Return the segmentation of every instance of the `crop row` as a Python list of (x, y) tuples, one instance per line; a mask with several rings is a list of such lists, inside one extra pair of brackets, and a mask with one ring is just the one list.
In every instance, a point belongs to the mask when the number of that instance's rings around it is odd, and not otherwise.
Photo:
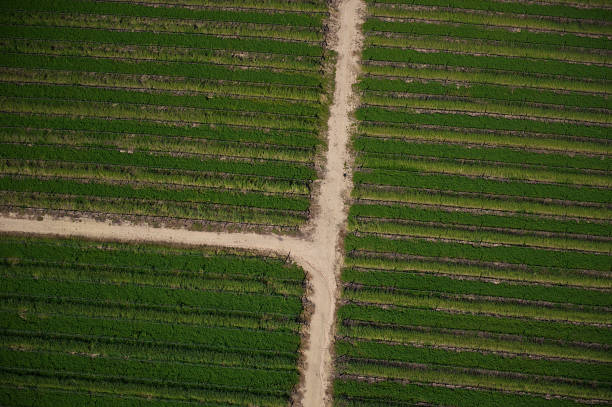
[(229, 38), (221, 38), (209, 35), (138, 32), (102, 31), (94, 29), (62, 27), (34, 27), (14, 25), (0, 27), (0, 37), (7, 38), (23, 38), (53, 40), (70, 40), (78, 38), (84, 41), (104, 42), (129, 45), (179, 46), (200, 49), (218, 49), (267, 53), (290, 55), (319, 57), (323, 55), (323, 50), (320, 46), (291, 42), (286, 42), (262, 39), (243, 38), (239, 39)]
[(496, 281), (497, 284), (485, 281), (447, 276), (439, 276), (408, 271), (395, 271), (375, 270), (371, 269), (363, 271), (351, 268), (346, 268), (342, 277), (343, 281), (362, 284), (371, 287), (391, 287), (404, 290), (417, 290), (466, 295), (473, 294), (483, 296), (520, 299), (531, 301), (542, 301), (597, 306), (610, 306), (609, 292), (605, 291), (586, 290), (574, 287), (526, 284), (520, 284)]
[(574, 106), (582, 108), (600, 108), (611, 109), (612, 105), (604, 95), (590, 94), (564, 93), (530, 88), (511, 88), (505, 86), (482, 84), (466, 84), (466, 86), (458, 86), (454, 84), (446, 84), (442, 82), (410, 81), (394, 79), (394, 80), (375, 78), (363, 78), (359, 84), (359, 88), (365, 91), (396, 92), (404, 92), (420, 94), (454, 96), (458, 97), (490, 99), (504, 101), (531, 102), (543, 103), (562, 106)]
[(130, 154), (123, 153), (117, 150), (107, 149), (87, 149), (65, 148), (61, 149), (42, 145), (29, 147), (15, 144), (2, 144), (1, 148), (4, 158), (38, 160), (47, 160), (120, 165), (128, 165), (159, 168), (217, 172), (250, 175), (255, 175), (287, 179), (310, 180), (314, 178), (314, 171), (306, 166), (295, 164), (279, 162), (248, 162), (236, 160), (232, 161), (212, 158), (204, 159), (200, 157), (186, 157), (152, 154), (136, 151)]
[(0, 337), (1, 346), (5, 348), (27, 346), (32, 350), (48, 352), (58, 352), (95, 353), (115, 358), (127, 355), (139, 359), (159, 360), (165, 362), (190, 363), (204, 363), (216, 365), (254, 367), (261, 366), (269, 369), (284, 370), (293, 370), (296, 359), (295, 355), (260, 352), (254, 350), (245, 352), (235, 351), (219, 351), (214, 349), (187, 347), (171, 344), (138, 342), (133, 340), (120, 341), (101, 337), (91, 341), (87, 339), (67, 336), (53, 338), (45, 336), (37, 336), (29, 337), (25, 334), (7, 333)]
[(357, 172), (354, 177), (355, 184), (369, 183), (368, 184), (388, 185), (415, 188), (426, 188), (432, 190), (446, 190), (493, 194), (505, 196), (512, 196), (567, 200), (579, 202), (591, 202), (608, 203), (612, 198), (612, 191), (591, 187), (584, 187), (559, 184), (533, 183), (525, 183), (513, 180), (474, 178), (458, 175), (440, 175), (407, 170), (403, 171), (371, 169), (367, 171)]
[(606, 326), (610, 321), (609, 317), (604, 310), (598, 308), (586, 309), (582, 306), (576, 306), (565, 304), (555, 304), (502, 297), (493, 297), (470, 294), (466, 295), (424, 290), (409, 290), (385, 287), (377, 287), (363, 286), (358, 283), (344, 283), (343, 296), (347, 301), (361, 304), (365, 303), (383, 306), (393, 305), (394, 306), (460, 313), (487, 315), (515, 318), (527, 320), (541, 320), (562, 322), (590, 326)]
[(8, 54), (3, 56), (1, 63), (2, 67), (37, 69), (42, 67), (46, 69), (85, 72), (111, 73), (141, 75), (143, 71), (150, 75), (159, 75), (207, 80), (219, 80), (315, 87), (321, 86), (322, 80), (314, 77), (298, 73), (289, 73), (273, 72), (259, 69), (241, 70), (208, 63), (198, 63), (168, 62), (162, 64), (145, 60), (116, 60), (108, 58), (95, 58), (84, 56), (57, 56), (14, 54)]
[(545, 231), (554, 233), (588, 235), (607, 237), (612, 237), (612, 231), (607, 223), (595, 223), (584, 220), (565, 220), (536, 217), (519, 213), (511, 215), (493, 214), (482, 213), (478, 214), (467, 212), (429, 208), (413, 207), (394, 205), (374, 205), (352, 204), (350, 211), (350, 217), (381, 218), (395, 219), (413, 221), (442, 223), (451, 227), (462, 225), (483, 228), (503, 228), (513, 231)]
[(588, 21), (582, 21), (566, 18), (549, 18), (538, 16), (475, 12), (456, 8), (451, 10), (447, 9), (436, 9), (420, 7), (397, 7), (381, 5), (381, 6), (369, 8), (370, 16), (386, 18), (395, 18), (413, 20), (420, 22), (441, 22), (453, 24), (467, 24), (481, 26), (487, 28), (519, 28), (528, 31), (553, 31), (561, 35), (566, 33), (577, 34), (590, 34), (598, 36), (607, 36), (608, 29), (606, 25)]
[(415, 254), (430, 257), (444, 257), (468, 259), (482, 261), (493, 262), (497, 261), (516, 264), (521, 264), (545, 267), (595, 270), (606, 271), (610, 270), (609, 256), (604, 254), (542, 250), (527, 247), (513, 246), (508, 247), (502, 246), (436, 241), (432, 242), (428, 239), (421, 238), (401, 239), (387, 239), (382, 237), (366, 234), (359, 236), (352, 234), (347, 236), (345, 243), (347, 252), (354, 250), (365, 250), (386, 253)]
[(612, 361), (606, 348), (576, 344), (535, 337), (526, 337), (518, 335), (496, 334), (491, 332), (464, 330), (453, 330), (428, 327), (396, 327), (387, 324), (377, 325), (369, 322), (363, 323), (354, 320), (338, 325), (337, 336), (344, 338), (353, 338), (357, 340), (382, 342), (398, 344), (433, 347), (447, 349), (455, 349), (485, 353), (507, 354), (529, 356), (537, 360), (546, 359), (560, 360), (564, 359), (569, 360), (608, 363)]
[[(360, 138), (367, 137), (382, 139), (391, 139), (408, 142), (419, 143), (442, 143), (453, 148), (457, 145), (463, 145), (475, 148), (489, 148), (492, 152), (494, 147), (506, 148), (509, 152), (513, 149), (537, 150), (544, 153), (559, 154), (565, 154), (572, 152), (580, 156), (587, 154), (599, 157), (612, 151), (608, 144), (599, 140), (578, 139), (573, 137), (540, 135), (536, 133), (518, 132), (491, 131), (484, 129), (456, 129), (423, 125), (416, 125), (412, 126), (393, 124), (388, 125), (369, 123), (362, 123), (357, 126)], [(573, 166), (573, 160), (568, 159), (569, 167)], [(356, 141), (360, 143), (367, 143), (360, 141)]]
[[(302, 297), (302, 282), (265, 277), (256, 277), (233, 275), (229, 272), (221, 275), (206, 275), (202, 273), (149, 271), (116, 269), (106, 267), (102, 269), (91, 266), (73, 265), (64, 264), (58, 267), (52, 264), (20, 264), (1, 271), (6, 278), (41, 279), (60, 280), (66, 282), (80, 282), (121, 285), (133, 284), (142, 287), (161, 287), (170, 286), (176, 290), (205, 290), (213, 292), (244, 294), (255, 293), (270, 295), (281, 295), (289, 297)], [(283, 299), (289, 301), (288, 297)]]
[(580, 81), (575, 78), (567, 78), (551, 74), (536, 74), (525, 72), (507, 72), (473, 68), (430, 66), (406, 63), (393, 63), (382, 61), (363, 61), (362, 69), (367, 76), (374, 76), (395, 79), (402, 79), (415, 78), (419, 80), (434, 80), (467, 83), (500, 85), (566, 91), (573, 91), (599, 94), (609, 92), (612, 88), (607, 81), (595, 80)]
[(6, 97), (35, 98), (42, 98), (66, 100), (78, 100), (84, 102), (106, 102), (181, 107), (195, 107), (203, 109), (248, 112), (256, 112), (276, 114), (280, 116), (287, 115), (309, 117), (316, 117), (322, 113), (321, 105), (305, 102), (287, 102), (281, 105), (277, 101), (261, 99), (255, 100), (245, 98), (217, 97), (210, 97), (202, 95), (178, 95), (173, 93), (159, 92), (137, 92), (120, 89), (112, 89), (69, 85), (31, 84), (0, 83), (0, 92)]
[(195, 139), (221, 140), (226, 141), (292, 146), (304, 148), (316, 148), (321, 142), (314, 133), (292, 131), (275, 131), (271, 129), (254, 129), (231, 125), (199, 126), (191, 126), (185, 123), (143, 122), (135, 118), (118, 121), (107, 120), (103, 118), (91, 118), (62, 116), (50, 117), (31, 116), (27, 117), (15, 114), (3, 113), (0, 116), (2, 123), (3, 133), (12, 128), (49, 129), (68, 132), (73, 131), (103, 135), (110, 134), (135, 135), (149, 135), (161, 137), (181, 137)]
[(586, 8), (560, 4), (548, 5), (539, 4), (509, 3), (504, 3), (492, 0), (462, 0), (458, 1), (452, 0), (367, 0), (368, 3), (381, 4), (404, 4), (410, 6), (439, 7), (474, 10), (481, 10), (491, 12), (514, 13), (540, 16), (561, 17), (576, 19), (598, 20), (607, 21), (612, 19), (612, 13), (608, 8), (595, 6)]
[[(149, 0), (135, 4), (130, 1), (85, 1), (75, 5), (70, 0), (45, 0), (41, 1), (27, 0), (22, 2), (12, 0), (2, 3), (8, 9), (22, 9), (42, 11), (71, 12), (79, 12), (97, 14), (111, 14), (168, 18), (192, 18), (201, 20), (251, 22), (288, 25), (320, 27), (327, 9), (322, 1), (295, 2), (289, 2), (273, 0), (257, 1), (243, 1), (229, 0), (217, 1), (171, 0), (167, 1)], [(274, 9), (284, 12), (276, 14), (267, 12)], [(159, 7), (160, 3), (174, 6), (172, 7)], [(231, 10), (236, 8), (242, 8), (247, 10)]]
[(21, 193), (1, 191), (3, 207), (20, 212), (22, 211), (39, 214), (41, 210), (51, 210), (61, 215), (96, 216), (104, 216), (119, 219), (126, 217), (139, 221), (153, 222), (157, 224), (170, 222), (171, 225), (186, 226), (202, 229), (204, 227), (220, 227), (243, 228), (250, 225), (257, 228), (264, 228), (282, 231), (294, 231), (307, 220), (307, 212), (298, 212), (205, 203), (195, 203), (171, 201), (156, 201), (115, 198), (88, 197), (26, 192)]
[(233, 274), (288, 279), (302, 281), (304, 277), (302, 270), (296, 266), (287, 264), (280, 260), (271, 258), (264, 261), (258, 257), (219, 253), (215, 249), (179, 250), (153, 245), (137, 245), (129, 246), (110, 243), (100, 244), (84, 242), (77, 240), (21, 239), (4, 237), (0, 243), (0, 258), (8, 258), (51, 262), (102, 265), (106, 267), (120, 267), (124, 268), (163, 271), (184, 271), (221, 274), (229, 272)]
[(100, 134), (80, 131), (68, 131), (28, 129), (0, 129), (0, 143), (50, 146), (72, 149), (94, 148), (101, 149), (117, 149), (121, 151), (130, 151), (147, 152), (153, 154), (179, 155), (185, 157), (199, 157), (203, 159), (214, 159), (221, 156), (238, 160), (243, 159), (249, 159), (270, 160), (274, 162), (285, 161), (291, 164), (305, 163), (309, 164), (313, 161), (314, 150), (298, 147), (280, 146), (272, 144), (242, 143), (231, 141), (212, 140), (150, 135), (130, 135), (119, 133), (104, 133), (104, 138), (100, 139)]
[(134, 17), (128, 16), (96, 15), (95, 19), (89, 14), (79, 14), (73, 13), (69, 14), (49, 13), (16, 12), (0, 17), (0, 22), (5, 25), (87, 28), (91, 28), (118, 31), (180, 33), (226, 36), (238, 36), (242, 38), (257, 38), (296, 42), (315, 43), (320, 43), (322, 39), (322, 31), (302, 30), (298, 27), (232, 22), (204, 22), (192, 19), (167, 19), (151, 18), (143, 16)]
[(589, 50), (603, 49), (608, 50), (612, 48), (608, 40), (603, 38), (586, 37), (569, 33), (565, 34), (546, 32), (535, 32), (526, 30), (512, 31), (502, 28), (486, 27), (475, 25), (438, 24), (421, 22), (383, 21), (373, 18), (367, 20), (362, 27), (365, 32), (384, 32), (428, 36), (444, 36), (459, 39), (473, 39), (493, 41), (497, 41), (514, 45), (529, 44), (585, 48)]
[(595, 65), (578, 64), (549, 60), (535, 60), (524, 58), (510, 58), (503, 56), (481, 56), (439, 51), (426, 52), (409, 49), (389, 48), (377, 47), (375, 48), (366, 48), (363, 52), (363, 60), (402, 62), (443, 66), (453, 66), (490, 69), (495, 70), (539, 73), (561, 75), (580, 78), (607, 79), (609, 75), (609, 68)]
[(407, 154), (414, 156), (434, 157), (441, 159), (458, 159), (473, 160), (479, 163), (489, 162), (496, 165), (500, 163), (525, 164), (541, 167), (584, 169), (592, 169), (609, 171), (612, 167), (609, 158), (604, 159), (576, 154), (562, 154), (555, 152), (546, 153), (525, 151), (519, 151), (515, 149), (498, 147), (494, 148), (483, 147), (477, 148), (451, 144), (436, 144), (413, 142), (409, 142), (405, 140), (387, 140), (359, 137), (352, 142), (354, 147), (358, 152), (396, 154)]
[(21, 175), (51, 178), (56, 177), (104, 180), (108, 182), (129, 181), (136, 179), (140, 182), (152, 184), (163, 184), (189, 186), (197, 186), (211, 188), (238, 189), (245, 191), (289, 194), (305, 196), (309, 194), (309, 184), (304, 182), (236, 174), (220, 174), (212, 172), (180, 171), (132, 166), (109, 165), (92, 163), (77, 163), (35, 160), (7, 160), (0, 160), (0, 174), (7, 175)]

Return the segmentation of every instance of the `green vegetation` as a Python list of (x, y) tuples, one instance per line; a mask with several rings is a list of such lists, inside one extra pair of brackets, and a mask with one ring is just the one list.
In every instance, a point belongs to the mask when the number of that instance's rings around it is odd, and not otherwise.
[(0, 187), (1, 211), (46, 212), (118, 219), (128, 217), (153, 224), (218, 229), (250, 229), (295, 233), (308, 217), (312, 182), (317, 178), (316, 162), (324, 147), (324, 135), (332, 86), (334, 53), (326, 48), (325, 34), (329, 13), (326, 1), (289, 2), (270, 0), (254, 2), (220, 1), (69, 1), (65, 0), (19, 1), (10, 0), (0, 3)]
[(355, 156), (354, 186), (345, 246), (346, 258), (342, 276), (342, 301), (336, 327), (334, 402), (336, 406), (573, 406), (606, 405), (612, 402), (612, 313), (612, 171), (611, 128), (610, 9), (604, 1), (511, 2), (496, 0), (367, 0), (362, 74), (356, 87), (361, 99), (353, 142)]
[(300, 328), (303, 317), (304, 272), (280, 258), (256, 256), (250, 253), (211, 248), (197, 249), (59, 239), (23, 238), (4, 235), (0, 242), (0, 271), (3, 283), (0, 293), (0, 374), (3, 383), (0, 398), (2, 405), (45, 405), (53, 400), (63, 405), (76, 405), (84, 392), (104, 405), (177, 404), (196, 401), (210, 405), (242, 405), (287, 406), (299, 379), (297, 367)]

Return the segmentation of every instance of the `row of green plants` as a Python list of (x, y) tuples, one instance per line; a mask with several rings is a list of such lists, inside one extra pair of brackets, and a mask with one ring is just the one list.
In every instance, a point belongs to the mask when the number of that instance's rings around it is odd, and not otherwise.
[[(73, 239), (47, 239), (4, 236), (0, 245), (0, 270), (6, 282), (0, 293), (0, 311), (3, 315), (3, 325), (0, 331), (0, 356), (5, 388), (39, 386), (47, 390), (61, 390), (61, 403), (70, 402), (83, 391), (122, 395), (128, 403), (146, 400), (145, 396), (179, 402), (197, 399), (220, 403), (247, 403), (270, 406), (284, 405), (289, 401), (299, 378), (297, 367), (304, 275), (301, 269), (282, 258), (260, 256), (254, 253), (216, 248), (194, 249), (141, 244), (108, 243)], [(36, 391), (28, 397), (21, 397), (16, 389), (11, 389), (2, 400), (30, 402), (37, 401)]]
[(483, 26), (464, 24), (459, 25), (451, 24), (438, 24), (423, 22), (385, 21), (379, 19), (371, 18), (366, 20), (362, 27), (365, 32), (387, 32), (428, 36), (444, 36), (465, 39), (474, 39), (496, 41), (517, 45), (526, 44), (547, 45), (593, 49), (611, 49), (612, 47), (605, 38), (586, 37), (569, 33), (563, 34), (555, 32), (513, 31), (493, 26)]
[[(199, 20), (249, 22), (302, 26), (320, 28), (328, 11), (326, 5), (323, 1), (312, 0), (301, 2), (288, 2), (273, 0), (239, 2), (235, 0), (212, 1), (208, 0), (204, 1), (187, 0), (183, 1), (172, 0), (165, 2), (158, 0), (145, 1), (136, 4), (130, 1), (85, 1), (75, 4), (67, 0), (46, 0), (40, 1), (28, 0), (24, 2), (10, 0), (2, 4), (8, 9), (20, 9), (59, 12), (81, 12), (95, 14), (111, 14), (165, 18), (191, 18)], [(276, 14), (267, 12), (274, 9), (284, 12)], [(173, 7), (158, 7), (162, 3)], [(238, 6), (247, 10), (235, 10)], [(192, 6), (201, 6), (196, 8)]]
[(366, 0), (370, 4), (402, 4), (410, 6), (440, 7), (475, 10), (481, 10), (491, 12), (513, 13), (539, 16), (562, 17), (574, 19), (581, 19), (606, 21), (612, 18), (612, 12), (605, 7), (599, 7), (596, 4), (591, 7), (580, 7), (567, 4), (553, 4), (549, 5), (535, 4), (522, 4), (506, 3), (493, 0), (479, 1), (481, 0), (461, 0), (457, 1), (453, 0)]

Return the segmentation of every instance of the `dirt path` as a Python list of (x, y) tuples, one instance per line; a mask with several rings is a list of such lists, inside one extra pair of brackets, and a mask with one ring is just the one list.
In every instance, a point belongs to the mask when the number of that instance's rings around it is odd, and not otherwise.
[(0, 218), (0, 232), (18, 232), (41, 235), (79, 236), (102, 240), (139, 241), (196, 245), (209, 245), (270, 251), (287, 254), (307, 272), (311, 290), (308, 300), (315, 306), (308, 329), (309, 337), (302, 352), (306, 367), (302, 372), (302, 407), (322, 407), (330, 402), (326, 396), (331, 382), (332, 362), (331, 358), (338, 278), (343, 254), (341, 244), (341, 236), (346, 224), (346, 202), (351, 189), (350, 156), (348, 149), (350, 124), (350, 115), (355, 106), (352, 87), (357, 77), (361, 40), (360, 26), (364, 0), (341, 0), (335, 18), (337, 27), (337, 40), (334, 48), (338, 54), (336, 69), (334, 98), (330, 113), (325, 173), (314, 201), (316, 213), (307, 226), (308, 237), (304, 238), (248, 233), (230, 233), (202, 232), (127, 224), (117, 225), (84, 218), (78, 221), (45, 217), (41, 220), (23, 219), (11, 215)]

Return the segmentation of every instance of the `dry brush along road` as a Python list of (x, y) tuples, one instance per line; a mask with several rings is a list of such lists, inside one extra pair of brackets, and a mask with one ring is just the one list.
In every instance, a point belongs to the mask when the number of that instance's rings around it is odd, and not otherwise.
[(335, 88), (328, 126), (328, 146), (325, 171), (314, 200), (316, 211), (305, 230), (305, 237), (295, 237), (249, 233), (201, 232), (127, 224), (117, 225), (84, 218), (77, 221), (45, 217), (41, 220), (23, 219), (10, 215), (0, 218), (0, 231), (44, 235), (77, 236), (96, 239), (221, 246), (274, 252), (288, 255), (307, 272), (310, 288), (307, 298), (314, 308), (307, 330), (308, 337), (303, 346), (302, 395), (301, 404), (306, 407), (323, 406), (330, 402), (327, 393), (331, 384), (332, 363), (331, 354), (337, 293), (337, 283), (343, 255), (341, 239), (346, 225), (347, 209), (346, 204), (350, 193), (351, 183), (349, 144), (350, 137), (351, 115), (356, 105), (352, 89), (358, 74), (360, 49), (362, 41), (360, 29), (364, 7), (362, 0), (341, 0), (334, 14), (336, 34), (334, 47), (338, 54), (335, 77)]

